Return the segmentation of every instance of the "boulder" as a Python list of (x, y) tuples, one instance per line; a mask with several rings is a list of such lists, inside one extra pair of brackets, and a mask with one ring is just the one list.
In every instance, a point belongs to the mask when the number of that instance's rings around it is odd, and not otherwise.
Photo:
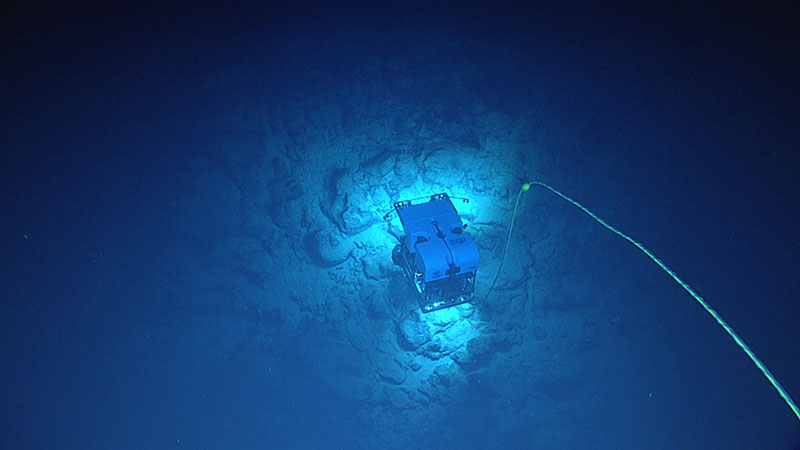
[(404, 410), (412, 408), (413, 404), (407, 392), (401, 388), (393, 388), (391, 389), (386, 389), (386, 394), (389, 401), (393, 406), (399, 410)]
[(398, 341), (402, 348), (409, 350), (415, 350), (424, 344), (430, 341), (431, 337), (431, 333), (426, 323), (421, 322), (414, 317), (406, 319), (398, 325)]
[(394, 359), (383, 360), (378, 366), (377, 371), (381, 378), (390, 383), (398, 385), (403, 383), (405, 381), (406, 375), (404, 368)]
[(467, 344), (467, 351), (472, 355), (476, 357), (482, 356), (487, 354), (491, 349), (491, 340), (486, 336), (481, 335), (477, 337), (470, 340)]
[(352, 254), (353, 248), (352, 242), (348, 240), (343, 240), (337, 237), (333, 233), (323, 230), (307, 233), (303, 240), (306, 252), (315, 264), (327, 268), (335, 266), (340, 264), (347, 260)]

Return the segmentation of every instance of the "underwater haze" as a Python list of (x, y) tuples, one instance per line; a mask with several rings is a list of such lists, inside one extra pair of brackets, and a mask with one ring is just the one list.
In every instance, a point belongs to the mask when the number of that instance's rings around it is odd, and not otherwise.
[[(2, 212), (0, 448), (24, 449), (799, 449), (800, 420), (789, 396), (800, 401), (800, 25), (794, 9), (752, 3), (682, 4), (349, 2), (271, 3), (255, 10), (212, 4), (184, 8), (171, 4), (124, 8), (108, 4), (8, 9), (1, 20), (0, 197)], [(392, 257), (405, 232), (392, 203), (447, 192), (480, 253), (474, 301), (423, 315), (414, 286)], [(686, 289), (628, 241), (540, 184), (521, 192), (527, 182), (547, 183), (651, 251), (726, 321), (730, 334)], [(776, 380), (775, 387), (754, 362), (758, 357)]]

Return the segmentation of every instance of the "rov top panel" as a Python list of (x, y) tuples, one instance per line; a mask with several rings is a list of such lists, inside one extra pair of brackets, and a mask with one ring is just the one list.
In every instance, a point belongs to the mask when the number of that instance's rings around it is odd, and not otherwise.
[(413, 205), (408, 201), (398, 202), (394, 204), (404, 228), (408, 232), (410, 226), (418, 222), (430, 223), (435, 221), (444, 224), (461, 224), (458, 214), (449, 197), (445, 192), (431, 196), (429, 202)]

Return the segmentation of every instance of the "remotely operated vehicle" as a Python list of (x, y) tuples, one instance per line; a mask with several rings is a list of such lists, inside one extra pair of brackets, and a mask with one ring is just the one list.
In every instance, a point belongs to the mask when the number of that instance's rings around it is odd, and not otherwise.
[[(476, 276), (480, 259), (478, 249), (470, 234), (466, 231), (467, 225), (463, 223), (448, 194), (441, 193), (430, 196), (426, 202), (414, 203), (417, 199), (394, 202), (393, 206), (401, 222), (404, 233), (400, 243), (393, 250), (392, 256), (393, 262), (402, 268), (407, 279), (416, 291), (418, 301), (423, 314), (472, 301), (474, 294)], [(460, 199), (466, 203), (468, 199)]]

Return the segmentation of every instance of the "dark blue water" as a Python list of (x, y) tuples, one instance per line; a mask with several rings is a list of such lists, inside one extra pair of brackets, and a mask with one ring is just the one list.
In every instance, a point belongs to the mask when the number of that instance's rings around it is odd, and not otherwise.
[[(233, 448), (796, 448), (800, 443), (800, 421), (738, 346), (696, 302), (643, 254), (562, 200), (536, 187), (522, 196), (505, 268), (488, 300), (483, 297), (498, 268), (516, 195), (524, 181), (541, 181), (561, 190), (649, 248), (708, 301), (743, 338), (796, 400), (800, 394), (800, 246), (799, 18), (789, 10), (727, 5), (723, 8), (400, 5), (376, 3), (236, 9), (35, 8), (11, 10), (2, 20), (0, 201), (2, 206), (2, 380), (0, 445), (4, 448)], [(442, 192), (472, 200), (457, 207), (481, 253), (475, 304), (424, 315), (390, 253), (403, 231), (396, 217), (382, 221), (392, 202)]]

